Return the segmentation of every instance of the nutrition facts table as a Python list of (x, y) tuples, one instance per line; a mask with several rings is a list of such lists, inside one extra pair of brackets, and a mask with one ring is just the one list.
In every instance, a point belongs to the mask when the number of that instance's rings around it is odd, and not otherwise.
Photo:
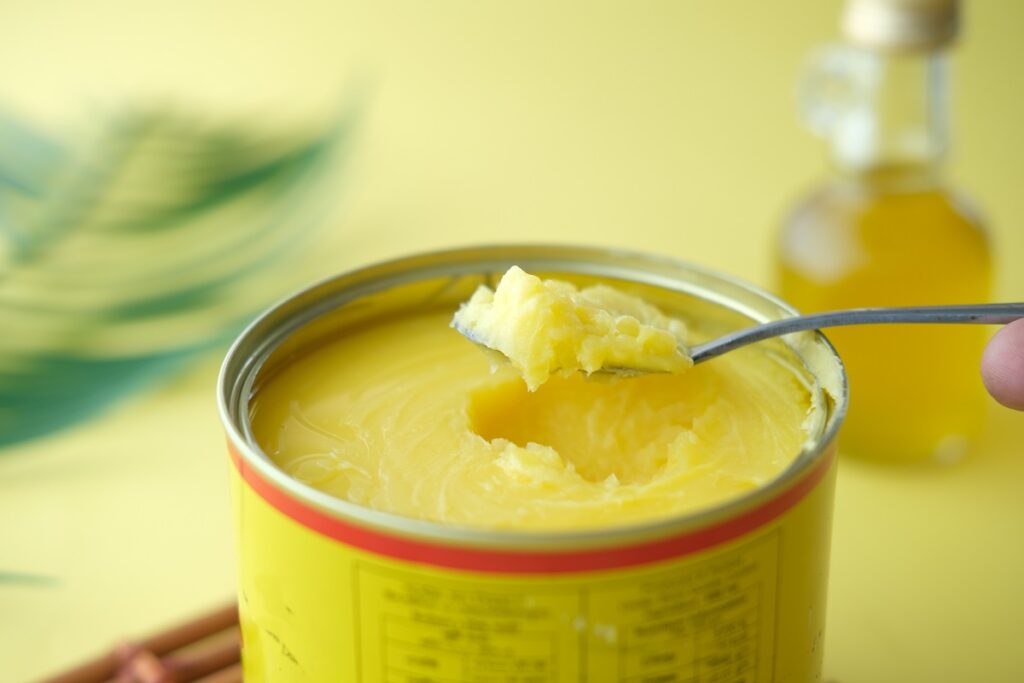
[(602, 588), (593, 592), (590, 602), (590, 615), (598, 639), (602, 634), (598, 624), (615, 619), (621, 625), (602, 647), (591, 647), (590, 660), (604, 660), (605, 664), (598, 672), (615, 667), (616, 675), (608, 679), (630, 683), (752, 683), (757, 679), (762, 640), (771, 634), (771, 605), (765, 605), (765, 591), (774, 591), (774, 576), (760, 560), (769, 559), (758, 555), (761, 547), (742, 557), (733, 556), (699, 565), (686, 573), (672, 572), (651, 576), (640, 582)]
[(394, 683), (615, 683), (749, 683), (770, 677), (776, 571), (778, 538), (773, 533), (714, 556), (655, 570), (616, 574), (603, 579), (558, 577), (535, 581), (470, 575), (464, 580), (361, 563), (357, 566), (355, 591), (358, 599), (359, 665), (361, 680)]

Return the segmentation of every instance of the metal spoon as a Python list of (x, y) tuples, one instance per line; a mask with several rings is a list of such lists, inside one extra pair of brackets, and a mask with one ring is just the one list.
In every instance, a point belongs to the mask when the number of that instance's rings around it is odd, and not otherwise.
[(762, 340), (795, 332), (840, 326), (887, 323), (944, 323), (1005, 324), (1024, 317), (1024, 303), (1001, 303), (993, 304), (906, 307), (861, 308), (797, 316), (754, 326), (727, 334), (689, 349), (690, 356), (695, 364), (708, 360), (733, 350)]
[[(1024, 317), (1024, 302), (1014, 303), (938, 306), (862, 308), (796, 316), (749, 327), (685, 349), (695, 365), (728, 352), (762, 340), (797, 332), (825, 328), (854, 325), (892, 323), (942, 323), (1005, 324)], [(618, 366), (601, 368), (598, 373), (632, 377), (657, 371)], [(454, 324), (456, 331), (475, 343), (486, 346), (468, 330)]]

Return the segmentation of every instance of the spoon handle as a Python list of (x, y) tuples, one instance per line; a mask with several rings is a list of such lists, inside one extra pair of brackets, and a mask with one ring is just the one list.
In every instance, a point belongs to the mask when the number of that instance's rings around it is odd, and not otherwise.
[(851, 325), (889, 323), (950, 323), (1005, 324), (1024, 317), (1024, 303), (1001, 303), (993, 304), (905, 307), (861, 308), (792, 317), (746, 328), (693, 347), (689, 351), (695, 364), (743, 346), (769, 338), (800, 331)]

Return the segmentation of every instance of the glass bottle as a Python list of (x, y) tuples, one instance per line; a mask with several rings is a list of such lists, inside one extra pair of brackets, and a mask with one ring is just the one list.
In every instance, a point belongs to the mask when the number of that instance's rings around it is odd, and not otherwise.
[[(946, 16), (931, 12), (922, 26), (905, 13), (886, 24), (886, 10), (893, 16), (908, 8), (908, 3), (855, 0), (848, 5), (844, 32), (851, 44), (824, 51), (806, 79), (801, 97), (809, 126), (831, 143), (835, 176), (800, 202), (786, 219), (778, 242), (777, 267), (781, 296), (804, 312), (870, 306), (975, 303), (990, 299), (991, 257), (989, 242), (976, 212), (945, 180), (942, 169), (949, 141), (947, 106), (947, 60), (945, 49), (956, 30), (956, 5), (952, 2), (924, 2), (917, 5), (947, 11)], [(847, 366), (851, 391), (850, 411), (840, 439), (844, 452), (889, 461), (955, 460), (963, 455), (984, 426), (987, 401), (976, 370), (987, 331), (977, 326), (904, 326), (840, 328), (827, 332)], [(867, 22), (857, 23), (857, 7), (875, 6)]]

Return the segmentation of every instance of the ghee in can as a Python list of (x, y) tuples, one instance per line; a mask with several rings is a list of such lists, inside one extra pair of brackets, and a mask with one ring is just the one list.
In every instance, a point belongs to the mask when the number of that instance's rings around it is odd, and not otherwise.
[(403, 508), (382, 511), (355, 495), (330, 496), (317, 486), (317, 462), (300, 463), (287, 474), (264, 453), (267, 438), (257, 434), (260, 395), (284, 384), (289, 368), (341, 337), (431, 310), (452, 309), (476, 287), (512, 265), (584, 284), (602, 282), (629, 289), (668, 312), (701, 322), (704, 330), (727, 329), (790, 314), (784, 305), (748, 286), (694, 267), (625, 253), (554, 247), (496, 247), (425, 255), (379, 265), (321, 283), (276, 307), (247, 330), (229, 354), (221, 376), (220, 397), (234, 467), (232, 479), (241, 570), (239, 596), (247, 681), (470, 681), (510, 683), (580, 681), (813, 681), (819, 673), (835, 456), (834, 436), (846, 403), (841, 364), (821, 336), (810, 335), (768, 343), (761, 352), (806, 384), (815, 406), (805, 442), (783, 473), (724, 502), (697, 508), (601, 516), (598, 508), (560, 529), (558, 516), (511, 515), (475, 523), (472, 515), (448, 519)]

